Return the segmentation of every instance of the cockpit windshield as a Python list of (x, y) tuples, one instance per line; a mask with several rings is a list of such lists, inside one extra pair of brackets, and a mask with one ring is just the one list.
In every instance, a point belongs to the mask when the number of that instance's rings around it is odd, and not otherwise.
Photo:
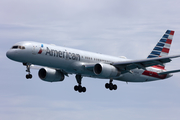
[(23, 46), (16, 45), (11, 48), (13, 49), (25, 49), (25, 47)]

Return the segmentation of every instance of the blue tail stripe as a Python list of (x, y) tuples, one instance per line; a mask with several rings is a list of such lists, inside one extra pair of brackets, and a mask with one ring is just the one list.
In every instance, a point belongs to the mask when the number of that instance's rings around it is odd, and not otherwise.
[(161, 52), (163, 48), (155, 47), (154, 50), (157, 50)]
[(160, 42), (164, 42), (164, 43), (168, 40), (166, 39), (160, 39)]
[(158, 56), (149, 55), (148, 58), (153, 58)]
[(164, 45), (164, 43), (157, 43), (156, 47), (157, 46), (159, 46), (163, 47)]
[(171, 30), (167, 30), (166, 33), (169, 34), (171, 33)]
[(158, 55), (160, 55), (160, 52), (154, 51), (152, 51), (151, 54)]
[(169, 35), (163, 35), (163, 38), (168, 38)]

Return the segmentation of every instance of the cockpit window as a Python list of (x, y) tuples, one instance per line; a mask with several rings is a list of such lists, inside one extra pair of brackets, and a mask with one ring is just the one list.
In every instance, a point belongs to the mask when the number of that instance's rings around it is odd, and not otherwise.
[(16, 45), (11, 48), (13, 49), (25, 49), (25, 47), (24, 46), (20, 46)]
[(12, 49), (17, 49), (19, 47), (17, 46), (13, 46)]
[(18, 46), (19, 49), (25, 49), (25, 47), (23, 46)]

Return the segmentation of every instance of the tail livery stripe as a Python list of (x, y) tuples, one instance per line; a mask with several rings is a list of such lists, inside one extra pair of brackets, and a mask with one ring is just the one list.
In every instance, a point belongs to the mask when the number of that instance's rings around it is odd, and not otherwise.
[[(170, 35), (174, 35), (174, 31), (172, 31), (171, 30)], [(170, 30), (169, 29), (169, 31), (170, 31)]]
[(148, 57), (149, 58), (159, 57), (163, 56), (167, 56), (170, 50), (170, 45), (171, 47), (172, 40), (174, 33), (175, 32), (171, 30), (167, 30), (166, 32), (160, 40), (156, 45), (153, 50)]
[(167, 44), (171, 44), (172, 43), (172, 39), (167, 39), (166, 42)]
[(169, 53), (169, 49), (164, 47), (162, 50), (162, 52)]

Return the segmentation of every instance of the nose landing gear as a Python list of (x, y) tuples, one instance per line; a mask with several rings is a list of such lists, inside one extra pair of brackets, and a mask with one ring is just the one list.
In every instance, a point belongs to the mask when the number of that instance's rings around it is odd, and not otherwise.
[(27, 76), (26, 74), (26, 79), (31, 79), (32, 78), (32, 74), (30, 74), (30, 68), (31, 64), (27, 63), (23, 63), (24, 66), (26, 66), (26, 72), (28, 72)]

